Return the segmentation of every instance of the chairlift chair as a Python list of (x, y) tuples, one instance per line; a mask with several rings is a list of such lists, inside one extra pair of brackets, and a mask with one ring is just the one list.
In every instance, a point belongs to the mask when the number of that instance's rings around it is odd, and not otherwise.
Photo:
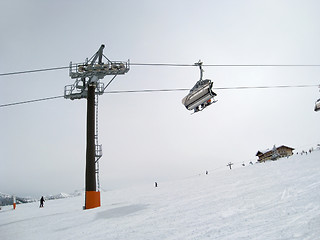
[[(314, 111), (316, 111), (316, 112), (320, 110), (320, 99), (318, 99), (315, 103)], [(320, 89), (320, 84), (319, 87)]]
[(314, 111), (316, 111), (316, 112), (320, 110), (320, 99), (319, 99), (315, 102), (315, 106)]
[(201, 110), (215, 102), (213, 99), (217, 94), (212, 91), (212, 87), (213, 83), (212, 84), (211, 80), (207, 80), (208, 82), (190, 92), (189, 94), (182, 99), (182, 102), (188, 110), (193, 110), (197, 112)]
[(202, 66), (202, 62), (199, 61), (198, 63), (195, 63), (195, 65), (198, 65), (200, 69), (200, 79), (190, 91), (188, 95), (183, 98), (182, 101), (183, 105), (189, 110), (194, 110), (194, 113), (201, 111), (208, 106), (215, 102), (214, 97), (218, 95), (212, 91), (213, 83), (211, 80), (207, 79), (203, 80), (202, 77), (203, 73)]

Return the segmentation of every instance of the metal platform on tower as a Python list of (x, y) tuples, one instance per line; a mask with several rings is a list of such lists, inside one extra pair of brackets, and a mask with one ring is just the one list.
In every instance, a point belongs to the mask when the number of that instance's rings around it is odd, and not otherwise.
[[(86, 59), (85, 63), (74, 64), (70, 61), (69, 71), (69, 75), (72, 79), (76, 79), (74, 83), (70, 85), (65, 86), (64, 91), (64, 98), (73, 100), (76, 99), (87, 98), (88, 94), (88, 85), (94, 83), (95, 85), (95, 94), (102, 95), (107, 87), (114, 78), (118, 75), (122, 75), (126, 73), (130, 70), (130, 64), (129, 60), (125, 62), (126, 61), (112, 61), (105, 57), (102, 52), (104, 48), (103, 44), (98, 51), (90, 60)], [(103, 82), (99, 81), (108, 75), (114, 76), (109, 83), (105, 86)], [(104, 59), (106, 62), (101, 61)]]

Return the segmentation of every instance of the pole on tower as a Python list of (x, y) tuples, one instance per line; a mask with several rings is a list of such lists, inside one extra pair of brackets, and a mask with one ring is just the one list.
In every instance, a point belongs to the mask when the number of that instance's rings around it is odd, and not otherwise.
[[(101, 145), (96, 145), (97, 135), (97, 126), (95, 126), (95, 122), (96, 118), (95, 113), (95, 96), (103, 94), (106, 88), (114, 79), (118, 75), (127, 73), (129, 70), (129, 62), (111, 61), (103, 55), (104, 44), (99, 49), (96, 53), (90, 60), (86, 60), (85, 63), (73, 65), (71, 61), (69, 72), (71, 78), (76, 80), (74, 84), (65, 86), (64, 93), (64, 98), (72, 100), (86, 98), (87, 100), (87, 133), (86, 156), (85, 188), (85, 205), (84, 209), (88, 209), (100, 207), (100, 194), (99, 189), (97, 192), (97, 187), (96, 174), (99, 175), (98, 161), (102, 156), (102, 150)], [(107, 75), (113, 75), (113, 77), (106, 87), (104, 87), (104, 83), (100, 81), (102, 79)], [(103, 56), (107, 61), (105, 64), (103, 61)]]
[(87, 137), (86, 160), (86, 164), (85, 187), (86, 194), (85, 205), (85, 209), (95, 208), (100, 206), (100, 192), (96, 192), (96, 178), (95, 173), (96, 175), (95, 164), (95, 84), (88, 84), (87, 109)]

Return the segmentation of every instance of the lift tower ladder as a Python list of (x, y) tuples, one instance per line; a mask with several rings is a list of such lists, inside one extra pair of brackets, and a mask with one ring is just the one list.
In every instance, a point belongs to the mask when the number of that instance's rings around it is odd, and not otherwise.
[(98, 121), (99, 117), (98, 116), (99, 110), (98, 106), (99, 100), (99, 95), (96, 95), (95, 100), (95, 109), (96, 117), (95, 134), (95, 164), (96, 176), (97, 186), (97, 190), (100, 191), (100, 187), (99, 170), (99, 161), (103, 154), (102, 149), (102, 144), (99, 144), (98, 131)]
[[(64, 98), (72, 100), (86, 98), (87, 100), (87, 131), (86, 164), (86, 173), (85, 188), (86, 194), (85, 205), (85, 209), (95, 208), (100, 206), (100, 194), (99, 190), (100, 186), (99, 175), (99, 160), (102, 156), (102, 146), (98, 142), (98, 95), (102, 95), (111, 82), (114, 80), (117, 75), (122, 75), (128, 72), (130, 68), (129, 59), (127, 62), (121, 61), (112, 61), (103, 55), (103, 50), (105, 46), (101, 45), (99, 49), (91, 58), (80, 64), (73, 64), (70, 61), (69, 73), (70, 77), (76, 81), (73, 84), (65, 86), (64, 91)], [(101, 81), (106, 75), (113, 76), (106, 86)], [(106, 62), (102, 62), (105, 58)], [(98, 192), (97, 189), (97, 182), (98, 184)]]

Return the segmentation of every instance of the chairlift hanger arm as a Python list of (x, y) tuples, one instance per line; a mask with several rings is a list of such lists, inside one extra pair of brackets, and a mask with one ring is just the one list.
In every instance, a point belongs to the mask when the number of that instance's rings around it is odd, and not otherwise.
[(190, 93), (199, 88), (205, 84), (210, 83), (208, 82), (212, 82), (211, 81), (207, 79), (205, 80), (203, 80), (203, 73), (204, 71), (202, 67), (203, 61), (202, 63), (200, 59), (198, 62), (193, 65), (198, 66), (199, 66), (200, 72), (200, 78), (196, 83), (192, 89), (191, 88)]
[(200, 59), (198, 62), (193, 65), (198, 66), (199, 66), (200, 70), (200, 80), (198, 81), (202, 81), (203, 75), (203, 71), (202, 67), (203, 61), (202, 63)]

